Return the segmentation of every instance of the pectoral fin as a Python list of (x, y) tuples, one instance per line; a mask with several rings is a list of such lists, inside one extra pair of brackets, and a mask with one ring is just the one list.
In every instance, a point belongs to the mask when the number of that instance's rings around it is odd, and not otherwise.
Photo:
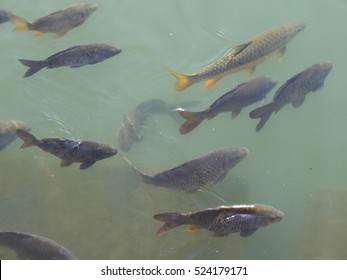
[(226, 176), (227, 174), (227, 172), (224, 173), (216, 179), (213, 183), (213, 185), (216, 185), (222, 182)]
[(252, 67), (246, 69), (246, 70), (248, 77), (251, 77), (253, 74), (256, 68), (256, 66), (252, 66)]
[(303, 97), (299, 99), (292, 102), (293, 107), (296, 108), (300, 107), (303, 103), (305, 99), (305, 96), (303, 96)]
[(202, 227), (197, 225), (190, 225), (188, 228), (188, 232), (194, 232), (199, 230), (203, 228)]
[(286, 47), (284, 47), (278, 51), (278, 59), (280, 63), (283, 63), (284, 59), (284, 56), (286, 51)]
[(57, 33), (54, 35), (54, 39), (57, 39), (62, 37), (68, 32), (60, 32), (62, 33)]
[(318, 84), (312, 91), (315, 91), (313, 92), (318, 91), (323, 88), (324, 84), (324, 82), (322, 82)]
[(96, 161), (90, 161), (88, 162), (83, 162), (80, 166), (80, 170), (83, 170), (88, 168), (92, 166), (95, 162)]
[(232, 110), (232, 115), (231, 113), (232, 118), (234, 118), (239, 115), (240, 111), (241, 113), (242, 108), (240, 109)]
[(61, 167), (65, 167), (69, 166), (74, 162), (67, 160), (65, 160), (63, 159), (60, 164)]
[(243, 230), (240, 232), (240, 236), (245, 237), (247, 237), (253, 234), (257, 229), (246, 229), (248, 230)]

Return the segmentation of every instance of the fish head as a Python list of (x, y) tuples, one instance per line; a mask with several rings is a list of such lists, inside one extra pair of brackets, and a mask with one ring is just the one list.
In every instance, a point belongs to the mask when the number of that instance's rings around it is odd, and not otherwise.
[(317, 64), (317, 67), (319, 67), (319, 74), (322, 81), (324, 81), (324, 80), (327, 76), (331, 70), (333, 66), (334, 65), (330, 62), (322, 62)]
[(305, 28), (305, 23), (294, 23), (286, 25), (287, 33), (286, 40), (285, 38), (286, 42), (287, 43)]
[(118, 48), (114, 46), (108, 46), (110, 45), (103, 47), (100, 51), (100, 56), (104, 59), (106, 59), (114, 56), (121, 52), (121, 49)]
[(249, 154), (249, 150), (247, 148), (241, 147), (230, 147), (232, 148), (227, 148), (222, 151), (224, 155), (224, 164), (225, 170), (228, 170), (233, 167), (243, 159)]
[(284, 215), (285, 214), (281, 211), (271, 206), (267, 205), (256, 204), (258, 205), (253, 205), (257, 217), (255, 221), (255, 225), (258, 229), (258, 227), (263, 227), (273, 223), (279, 222), (283, 219)]
[(118, 150), (112, 146), (107, 144), (97, 143), (99, 142), (85, 141), (84, 141), (80, 144), (79, 149), (82, 155), (83, 154), (85, 153), (87, 155), (95, 161), (100, 160), (111, 157), (117, 154)]
[(98, 7), (99, 6), (95, 3), (84, 3), (82, 4), (83, 6), (83, 14), (86, 18), (87, 17), (93, 13)]
[(268, 93), (269, 92), (277, 85), (278, 81), (269, 76), (265, 76), (264, 79), (265, 79), (264, 88), (264, 92)]

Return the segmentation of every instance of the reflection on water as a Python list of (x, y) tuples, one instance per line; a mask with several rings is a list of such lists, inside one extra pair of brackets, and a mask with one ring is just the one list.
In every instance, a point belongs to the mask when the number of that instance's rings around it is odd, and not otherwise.
[[(141, 138), (128, 151), (120, 149), (118, 154), (84, 171), (78, 170), (78, 164), (62, 169), (55, 157), (38, 149), (19, 150), (23, 141), (15, 140), (0, 151), (0, 230), (24, 232), (46, 237), (64, 246), (81, 259), (347, 259), (346, 241), (343, 215), (347, 197), (345, 181), (346, 158), (343, 153), (347, 139), (344, 120), (346, 103), (344, 70), (346, 59), (342, 35), (346, 24), (346, 8), (345, 1), (247, 1), (162, 1), (148, 0), (135, 3), (124, 1), (95, 0), (99, 7), (88, 20), (58, 40), (47, 34), (37, 38), (30, 32), (12, 32), (14, 27), (9, 21), (1, 24), (0, 80), (1, 86), (0, 120), (16, 120), (31, 124), (35, 135), (96, 141), (120, 148), (119, 135), (125, 116), (131, 119), (138, 106), (152, 100), (162, 100), (165, 104), (177, 106), (190, 102), (194, 111), (204, 110), (220, 96), (248, 79), (245, 73), (237, 73), (225, 77), (208, 90), (200, 82), (180, 93), (175, 90), (175, 78), (163, 66), (192, 73), (213, 62), (232, 47), (244, 43), (254, 35), (289, 22), (305, 22), (306, 28), (289, 44), (282, 64), (274, 57), (257, 66), (254, 75), (269, 75), (282, 84), (294, 74), (317, 62), (331, 61), (334, 66), (322, 89), (308, 95), (303, 105), (297, 110), (288, 105), (258, 133), (254, 129), (256, 122), (245, 113), (232, 120), (229, 114), (222, 114), (186, 135), (180, 135), (179, 128), (182, 122), (165, 113), (147, 113), (137, 134)], [(184, 225), (158, 237), (155, 233), (162, 223), (153, 219), (154, 214), (169, 212), (185, 213), (223, 205), (265, 203), (281, 210), (286, 215), (279, 224), (263, 228), (245, 239), (237, 233), (214, 239), (209, 231), (187, 232)], [(128, 158), (134, 165), (157, 174), (206, 153), (227, 146), (247, 147), (250, 152), (241, 164), (231, 170), (222, 182), (213, 187), (207, 187), (190, 194), (143, 184), (122, 156)], [(65, 67), (39, 72), (30, 78), (22, 79), (26, 68), (17, 60), (23, 58), (43, 58), (73, 46), (101, 43), (119, 46), (123, 51), (115, 58), (76, 69)], [(31, 20), (76, 3), (70, 0), (56, 2), (36, 0), (30, 2), (3, 0), (0, 7)], [(0, 247), (0, 258), (13, 258), (6, 248)], [(255, 109), (257, 105), (250, 105), (249, 110)], [(272, 100), (273, 93), (269, 93), (268, 100)]]

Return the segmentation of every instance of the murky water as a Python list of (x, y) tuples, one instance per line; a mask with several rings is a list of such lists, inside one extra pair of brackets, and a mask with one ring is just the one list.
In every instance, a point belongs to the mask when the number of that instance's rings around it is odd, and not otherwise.
[[(0, 230), (29, 232), (47, 237), (61, 243), (81, 259), (347, 259), (347, 247), (345, 207), (347, 201), (345, 144), (347, 140), (346, 120), (347, 85), (344, 68), (347, 63), (345, 52), (347, 17), (347, 0), (321, 1), (311, 0), (301, 1), (267, 0), (229, 1), (172, 0), (116, 1), (97, 0), (99, 7), (84, 24), (68, 33), (65, 37), (55, 40), (50, 33), (36, 39), (31, 32), (12, 32), (13, 24), (0, 24), (0, 85), (0, 120), (14, 119), (32, 123), (32, 134), (40, 138), (53, 137), (94, 140), (118, 146), (117, 134), (125, 117), (141, 103), (149, 99), (160, 99), (170, 105), (193, 101), (190, 110), (202, 110), (227, 91), (249, 78), (244, 72), (225, 77), (208, 91), (201, 82), (179, 93), (174, 90), (175, 79), (162, 66), (189, 73), (196, 71), (217, 59), (231, 47), (245, 42), (256, 34), (289, 22), (306, 22), (306, 28), (288, 45), (284, 62), (280, 63), (274, 57), (258, 66), (253, 76), (270, 75), (282, 83), (311, 64), (330, 60), (334, 66), (322, 90), (308, 95), (304, 104), (298, 110), (289, 105), (272, 117), (260, 133), (255, 132), (257, 121), (249, 118), (248, 112), (256, 106), (246, 108), (237, 118), (231, 120), (230, 114), (222, 114), (210, 121), (204, 121), (197, 129), (186, 135), (180, 135), (178, 121), (167, 114), (155, 113), (148, 115), (141, 129), (141, 141), (135, 142), (127, 152), (120, 150), (116, 156), (98, 162), (88, 170), (80, 171), (77, 164), (61, 169), (59, 159), (36, 148), (20, 150), (22, 141), (18, 139), (0, 152)], [(207, 230), (191, 233), (182, 226), (159, 236), (154, 233), (162, 224), (151, 217), (160, 212), (188, 212), (221, 205), (259, 203), (272, 205), (285, 213), (285, 218), (279, 223), (260, 229), (247, 239), (233, 233), (224, 238), (214, 238)], [(127, 157), (138, 169), (151, 173), (163, 171), (210, 151), (225, 146), (241, 146), (250, 149), (250, 155), (236, 166), (218, 186), (205, 188), (192, 194), (142, 184), (122, 156)], [(41, 71), (30, 78), (23, 79), (26, 69), (17, 59), (42, 59), (71, 46), (89, 43), (114, 44), (122, 49), (122, 53), (101, 63), (76, 69), (62, 68)], [(70, 6), (74, 1), (3, 0), (0, 6), (31, 21), (53, 10)], [(4, 249), (0, 249), (1, 258), (9, 257)]]

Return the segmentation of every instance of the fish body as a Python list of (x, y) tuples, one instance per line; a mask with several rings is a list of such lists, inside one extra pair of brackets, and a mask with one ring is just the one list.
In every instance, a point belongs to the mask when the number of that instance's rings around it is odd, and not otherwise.
[(55, 11), (30, 23), (25, 19), (15, 15), (10, 16), (10, 21), (17, 26), (13, 31), (25, 31), (29, 30), (34, 31), (36, 36), (40, 36), (44, 33), (55, 33), (55, 39), (63, 36), (72, 29), (82, 24), (97, 8), (97, 4), (79, 3), (64, 9)]
[(81, 170), (86, 169), (93, 165), (97, 161), (114, 156), (117, 152), (117, 149), (109, 145), (101, 143), (94, 141), (81, 141), (68, 139), (52, 138), (47, 138), (39, 139), (24, 130), (18, 129), (17, 134), (25, 143), (20, 147), (23, 149), (34, 145), (46, 152), (48, 152), (54, 155), (62, 160), (60, 165), (63, 167), (71, 165), (73, 163), (81, 163), (80, 168)]
[(9, 11), (5, 9), (0, 9), (0, 24), (7, 22), (8, 22), (10, 17), (11, 17), (12, 13)]
[(333, 66), (331, 62), (323, 62), (314, 64), (307, 68), (301, 72), (295, 75), (285, 82), (276, 92), (271, 103), (265, 105), (258, 108), (254, 110), (249, 114), (251, 118), (261, 118), (256, 128), (256, 131), (260, 131), (274, 111), (276, 113), (283, 108), (286, 104), (292, 104), (296, 108), (300, 107), (303, 103), (307, 94), (311, 92), (314, 92), (322, 88), (325, 80)]
[(221, 182), (225, 177), (231, 168), (238, 164), (243, 159), (247, 156), (249, 152), (247, 148), (232, 147), (228, 147), (208, 153), (202, 156), (182, 164), (169, 170), (153, 175), (146, 174), (134, 168), (141, 178), (144, 183), (166, 188), (181, 190), (189, 193), (197, 191), (198, 189), (202, 187), (215, 185)]
[(219, 98), (207, 109), (203, 111), (199, 112), (191, 112), (180, 109), (178, 109), (179, 113), (187, 120), (180, 128), (181, 134), (185, 134), (191, 131), (195, 128), (205, 119), (211, 119), (220, 113), (225, 112), (232, 112), (232, 118), (236, 117), (241, 111), (245, 107), (257, 102), (264, 100), (266, 96), (277, 83), (274, 79), (266, 76), (262, 76), (251, 79), (247, 82), (240, 84), (228, 92), (223, 95)]
[(76, 68), (90, 64), (95, 64), (114, 56), (122, 51), (116, 47), (110, 45), (102, 44), (89, 44), (87, 45), (81, 45), (72, 47), (57, 53), (51, 56), (44, 60), (39, 61), (35, 61), (23, 59), (18, 59), (21, 63), (29, 68), (23, 77), (27, 77), (31, 76), (40, 70), (44, 68), (48, 68), (48, 69), (61, 67), (64, 66), (68, 66), (72, 68)]
[(252, 205), (244, 205), (222, 206), (215, 208), (208, 208), (200, 211), (187, 213), (166, 213), (154, 215), (154, 219), (166, 223), (158, 229), (157, 234), (158, 235), (180, 225), (189, 224), (190, 226), (188, 230), (193, 231), (203, 228), (213, 232), (213, 236), (220, 237), (233, 233), (239, 232), (242, 237), (246, 237), (251, 235), (259, 228), (281, 221), (284, 216), (283, 212), (269, 205), (257, 204)]
[(73, 260), (77, 259), (72, 252), (65, 248), (61, 245), (54, 241), (44, 237), (27, 233), (17, 232), (0, 232), (0, 245), (7, 247), (16, 252), (18, 258), (24, 260)]
[(198, 82), (207, 80), (205, 85), (207, 88), (211, 87), (219, 81), (223, 77), (230, 74), (245, 70), (252, 74), (258, 64), (266, 60), (276, 53), (282, 56), (284, 55), (288, 42), (304, 28), (306, 24), (300, 23), (293, 23), (277, 27), (257, 35), (246, 43), (235, 47), (230, 50), (218, 60), (207, 66), (197, 73), (187, 74), (179, 73), (168, 68), (167, 68), (177, 79), (176, 90), (181, 91)]
[(6, 120), (4, 121), (0, 121), (0, 150), (4, 149), (7, 145), (14, 141), (17, 137), (16, 130), (18, 129), (22, 129), (26, 131), (30, 131), (31, 129), (31, 124), (26, 123), (24, 122), (12, 120)]

